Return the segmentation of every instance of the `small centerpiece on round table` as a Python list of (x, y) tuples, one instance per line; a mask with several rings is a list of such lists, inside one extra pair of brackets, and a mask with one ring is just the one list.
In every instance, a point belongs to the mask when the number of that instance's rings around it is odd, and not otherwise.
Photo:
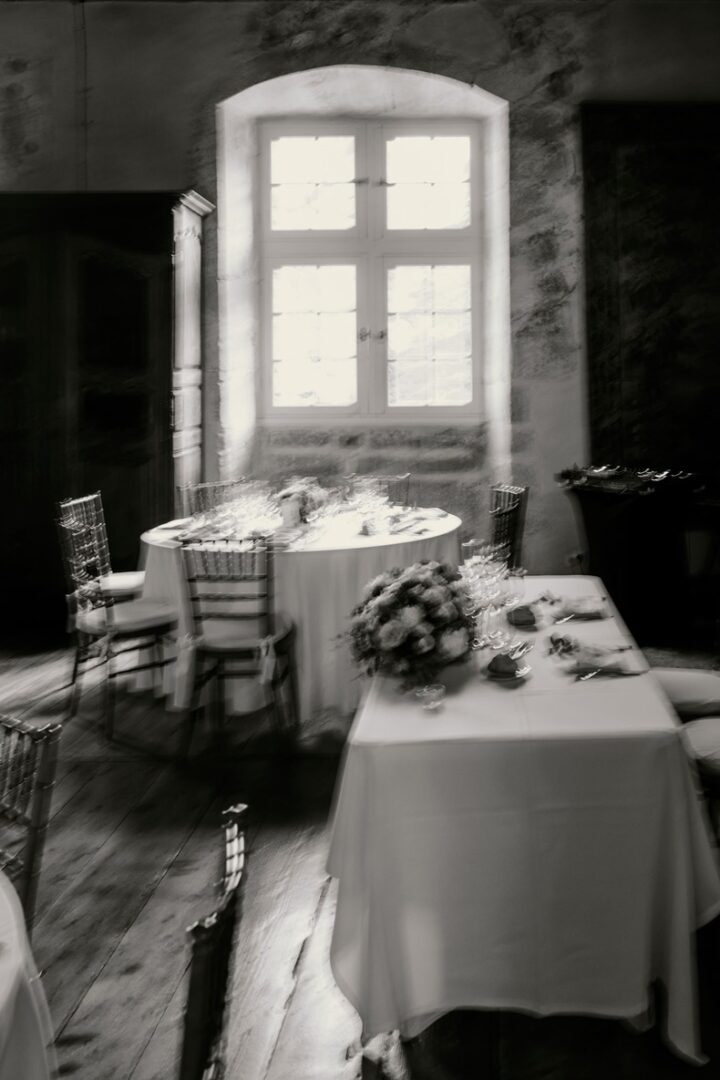
[[(290, 525), (308, 522), (310, 516), (327, 503), (329, 495), (326, 490), (322, 488), (315, 477), (292, 477), (287, 481), (285, 486), (277, 495), (283, 515), (284, 523)], [(292, 520), (296, 516), (298, 520)]]
[(470, 654), (473, 629), (472, 603), (459, 573), (454, 567), (434, 561), (423, 561), (404, 569), (396, 568), (379, 575), (366, 586), (361, 602), (353, 609), (348, 635), (353, 658), (365, 673), (381, 672), (400, 678), (403, 690), (435, 682), (439, 671), (447, 665), (465, 660)]

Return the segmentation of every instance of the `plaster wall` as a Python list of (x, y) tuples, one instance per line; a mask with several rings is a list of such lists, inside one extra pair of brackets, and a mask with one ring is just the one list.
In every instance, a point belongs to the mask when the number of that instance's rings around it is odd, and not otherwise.
[[(216, 202), (216, 106), (246, 88), (275, 76), (332, 64), (373, 64), (436, 73), (479, 87), (509, 103), (513, 476), (531, 484), (529, 565), (535, 569), (564, 570), (564, 555), (577, 545), (572, 516), (551, 476), (561, 467), (586, 458), (587, 430), (584, 401), (582, 180), (576, 106), (582, 100), (717, 100), (720, 96), (720, 5), (699, 0), (586, 0), (515, 2), (492, 0), (208, 0), (201, 2), (85, 2), (0, 2), (0, 188), (6, 190), (141, 190), (194, 188)], [(210, 218), (205, 238), (205, 364), (207, 388), (218, 380), (217, 238)], [(207, 476), (218, 471), (219, 400), (206, 394)], [(415, 446), (418, 459), (430, 459), (438, 447)]]

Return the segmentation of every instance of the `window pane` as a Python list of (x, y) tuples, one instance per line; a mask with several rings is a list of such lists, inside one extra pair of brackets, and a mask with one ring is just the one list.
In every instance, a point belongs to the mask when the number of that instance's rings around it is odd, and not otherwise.
[(356, 225), (355, 187), (355, 140), (353, 136), (289, 137), (272, 139), (270, 149), (271, 225), (272, 230), (347, 230)]
[(432, 394), (432, 365), (422, 361), (411, 361), (388, 364), (388, 406), (423, 406), (427, 405)]
[(387, 229), (403, 229), (422, 230), (467, 228), (470, 224), (470, 138), (466, 136), (445, 137), (419, 136), (404, 136), (387, 140), (386, 181), (387, 179)]
[(472, 401), (472, 373), (470, 365), (464, 360), (448, 362), (436, 362), (433, 367), (435, 381), (434, 394), (435, 403), (450, 406), (457, 406), (468, 404)]
[(402, 265), (388, 269), (388, 402), (390, 406), (456, 406), (470, 403), (472, 399), (472, 340), (470, 267), (466, 265)]
[(272, 302), (273, 316), (272, 339), (272, 398), (274, 406), (351, 406), (357, 399), (357, 340), (356, 271), (354, 265), (284, 265), (274, 269), (272, 276)]

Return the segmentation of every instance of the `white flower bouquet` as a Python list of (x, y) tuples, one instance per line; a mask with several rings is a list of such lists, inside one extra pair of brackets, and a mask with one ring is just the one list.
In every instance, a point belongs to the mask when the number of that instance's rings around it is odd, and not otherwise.
[(400, 677), (405, 688), (434, 681), (440, 668), (466, 659), (470, 652), (473, 628), (472, 604), (459, 572), (448, 564), (425, 560), (404, 569), (395, 568), (378, 576), (366, 586), (361, 602), (353, 609), (348, 636), (353, 657), (365, 673), (381, 672)]
[(329, 494), (318, 482), (316, 477), (296, 477), (289, 478), (284, 488), (276, 495), (281, 504), (286, 500), (297, 500), (301, 522), (307, 522), (309, 515), (316, 512), (328, 502)]

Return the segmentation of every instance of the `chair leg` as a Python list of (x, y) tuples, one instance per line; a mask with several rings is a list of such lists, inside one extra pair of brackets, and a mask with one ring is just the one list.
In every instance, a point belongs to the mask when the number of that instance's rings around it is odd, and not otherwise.
[(114, 657), (111, 644), (108, 642), (106, 680), (105, 721), (105, 728), (107, 740), (112, 740), (114, 736), (115, 687)]
[(161, 697), (164, 693), (165, 649), (165, 642), (162, 636), (159, 636), (154, 639), (153, 660), (156, 666), (153, 670), (153, 687), (156, 692), (159, 689)]
[(183, 718), (177, 755), (178, 760), (185, 761), (189, 754), (196, 722), (197, 708), (191, 703)]
[(288, 667), (288, 675), (290, 695), (290, 700), (292, 713), (291, 722), (292, 729), (295, 736), (299, 735), (301, 726), (297, 670), (295, 662), (295, 653), (292, 641), (289, 646), (289, 648), (286, 659)]
[(67, 719), (70, 720), (75, 716), (78, 706), (80, 694), (81, 670), (81, 655), (82, 647), (79, 633), (76, 638), (75, 650), (68, 707)]
[(214, 676), (211, 705), (211, 716), (215, 740), (218, 748), (222, 749), (225, 744), (225, 703), (226, 687), (223, 677), (223, 668), (222, 663), (218, 663)]
[(179, 761), (184, 761), (188, 757), (197, 720), (197, 716), (200, 709), (200, 698), (205, 682), (201, 668), (201, 662), (198, 658), (191, 694), (189, 706), (184, 715), (180, 735), (177, 757)]

